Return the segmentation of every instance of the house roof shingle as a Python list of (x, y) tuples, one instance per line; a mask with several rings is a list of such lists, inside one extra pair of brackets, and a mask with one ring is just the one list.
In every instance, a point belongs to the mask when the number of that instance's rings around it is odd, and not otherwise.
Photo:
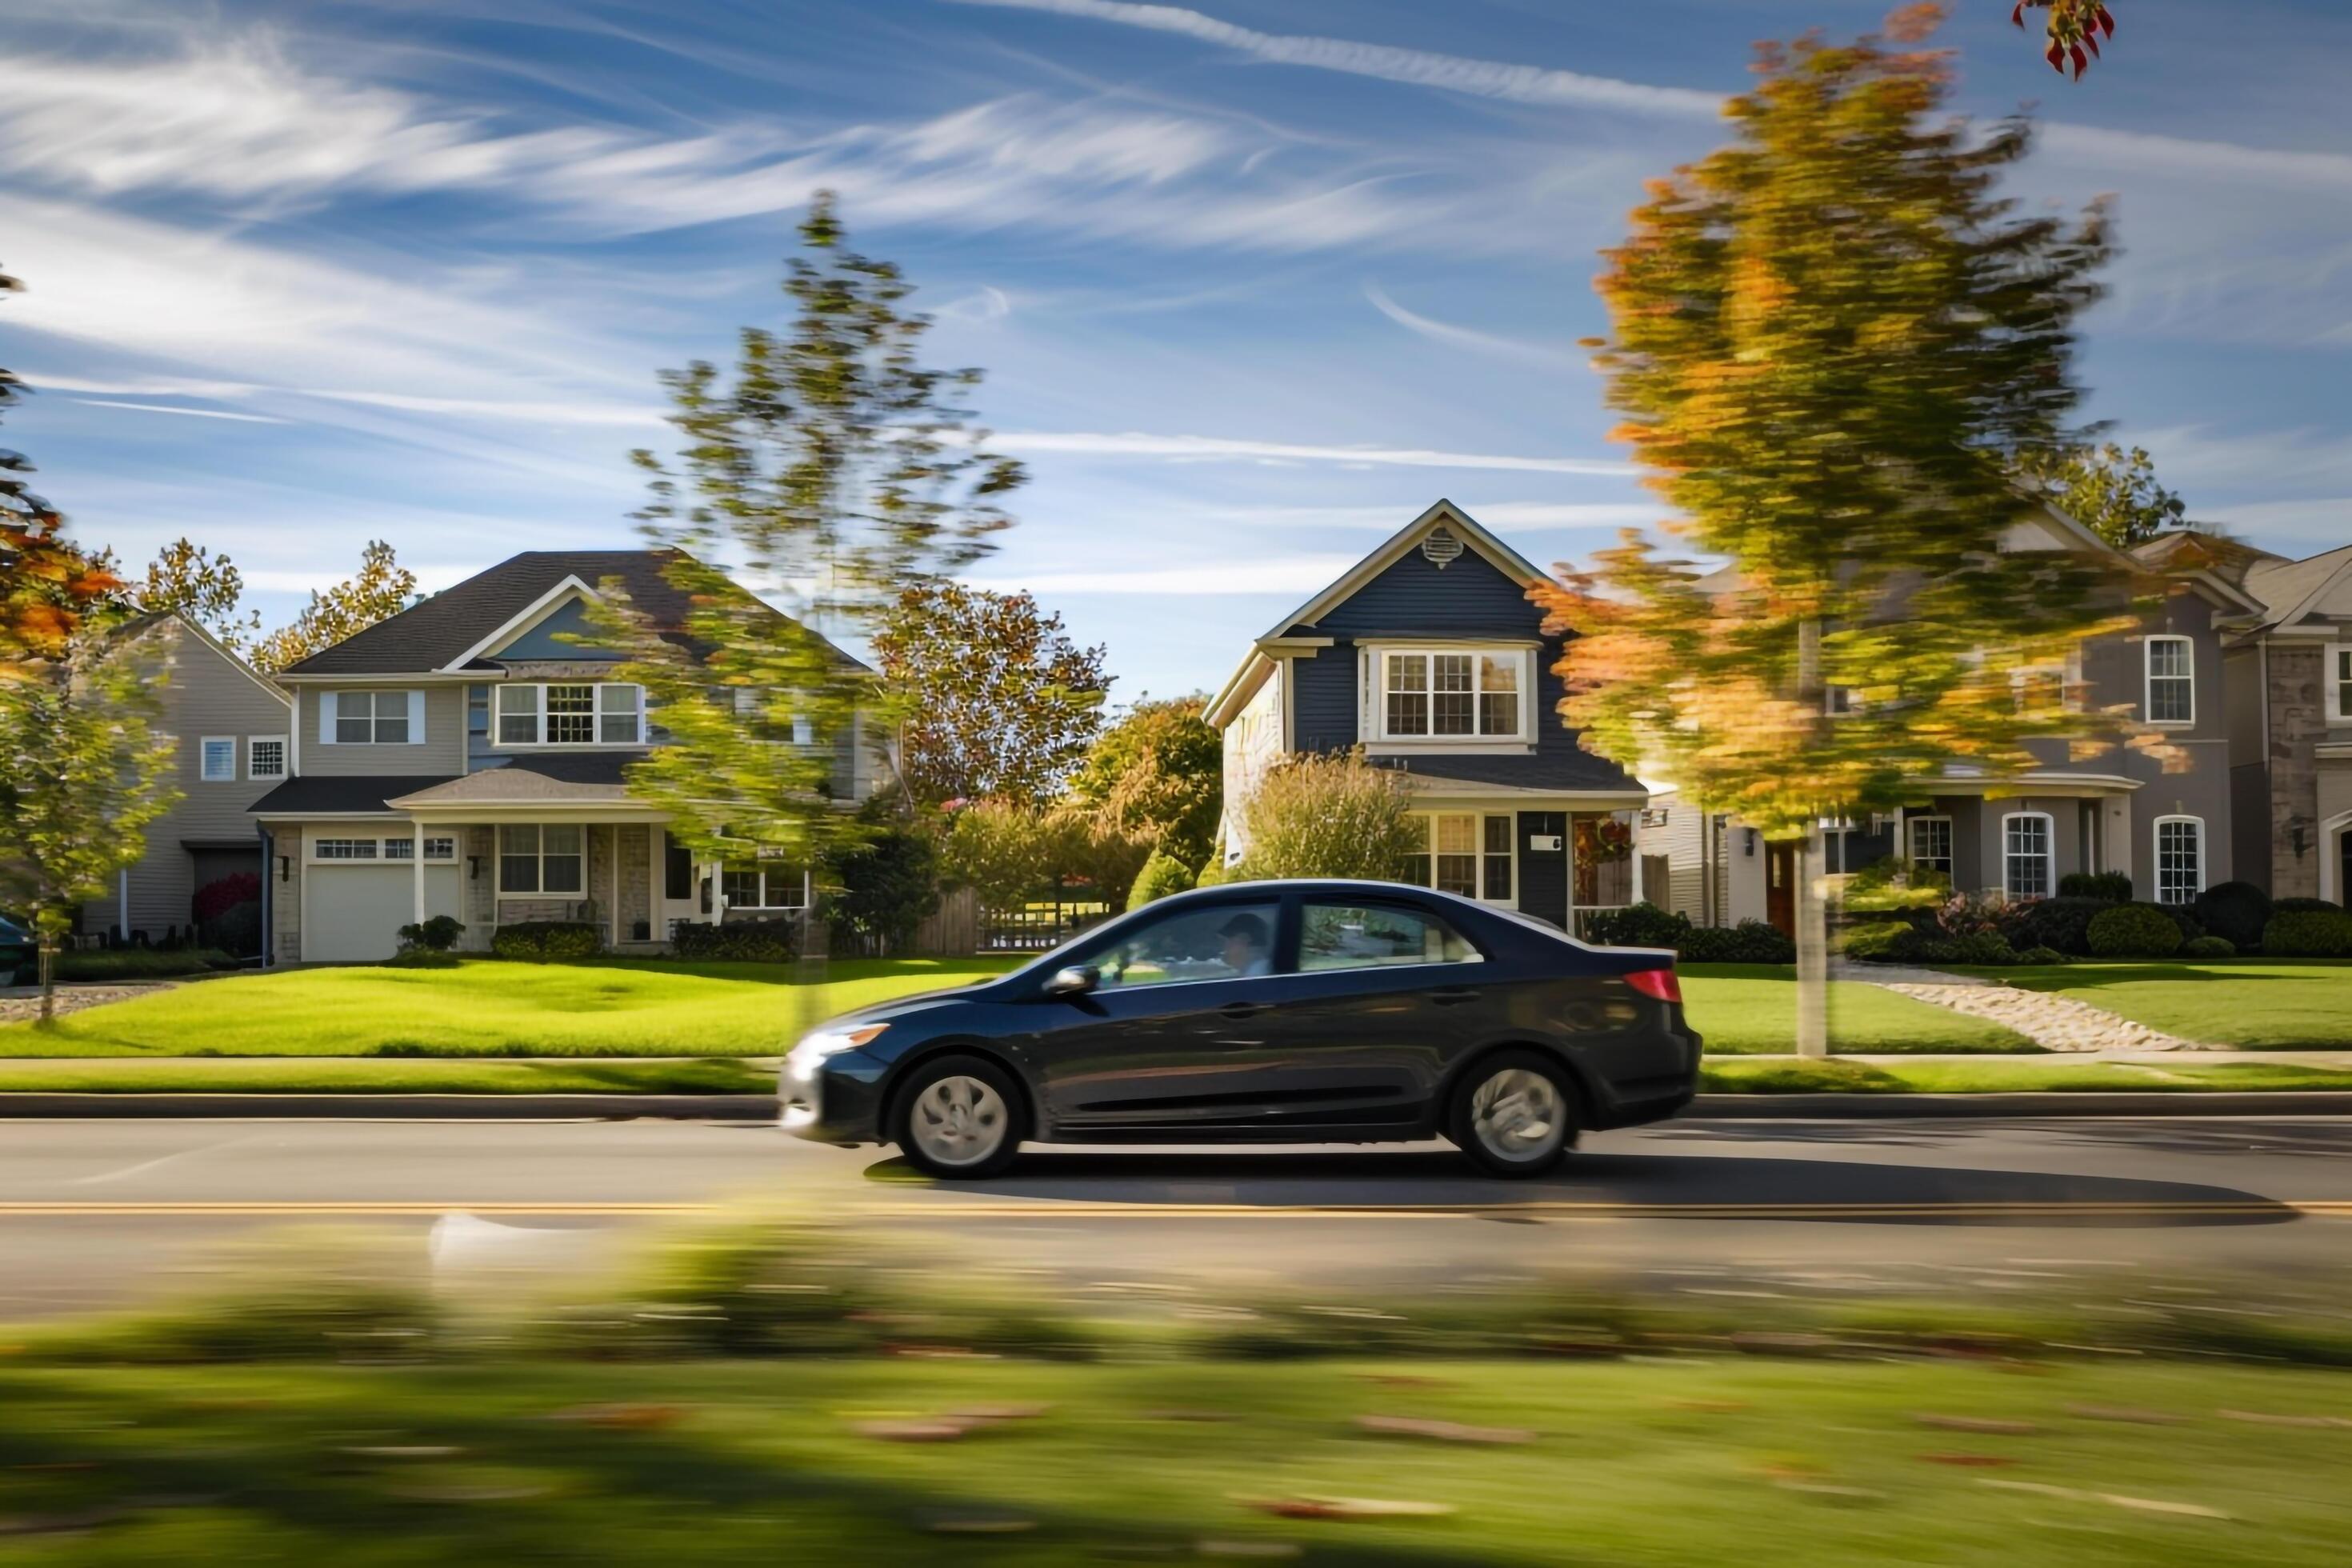
[(247, 810), (253, 816), (268, 818), (314, 816), (337, 816), (362, 813), (391, 813), (388, 801), (451, 781), (452, 774), (424, 775), (312, 775), (288, 779), (257, 800)]

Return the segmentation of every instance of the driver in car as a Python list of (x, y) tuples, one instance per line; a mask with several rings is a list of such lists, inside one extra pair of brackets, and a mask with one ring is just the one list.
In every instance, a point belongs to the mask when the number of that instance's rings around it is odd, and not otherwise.
[(1270, 973), (1269, 939), (1265, 921), (1256, 914), (1244, 912), (1236, 915), (1221, 928), (1218, 934), (1223, 940), (1223, 961), (1237, 978), (1257, 977)]

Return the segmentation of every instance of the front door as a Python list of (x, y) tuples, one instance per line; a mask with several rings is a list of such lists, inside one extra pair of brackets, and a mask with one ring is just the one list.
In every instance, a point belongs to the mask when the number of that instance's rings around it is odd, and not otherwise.
[(1564, 930), (1569, 928), (1570, 873), (1568, 820), (1566, 813), (1522, 812), (1517, 814), (1519, 840), (1519, 884), (1517, 906), (1520, 912), (1549, 921)]
[(1792, 842), (1778, 842), (1766, 845), (1766, 908), (1768, 923), (1785, 935), (1794, 936), (1796, 863), (1797, 846)]

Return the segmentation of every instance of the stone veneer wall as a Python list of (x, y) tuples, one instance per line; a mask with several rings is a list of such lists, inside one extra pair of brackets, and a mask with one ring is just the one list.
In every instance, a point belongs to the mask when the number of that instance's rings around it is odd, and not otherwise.
[(634, 941), (636, 922), (646, 921), (649, 937), (659, 935), (651, 928), (650, 879), (652, 826), (633, 825), (614, 827), (619, 839), (620, 889), (619, 893), (620, 935), (623, 942)]
[[(2273, 640), (2267, 648), (2268, 674), (2271, 864), (2273, 898), (2319, 896), (2320, 887), (2316, 743), (2326, 736), (2326, 721), (2322, 702), (2322, 653), (2319, 648), (2293, 647)], [(2295, 828), (2301, 828), (2302, 854), (2295, 853)]]
[(494, 827), (476, 825), (462, 830), (463, 873), (467, 878), (464, 890), (461, 918), (467, 926), (458, 943), (464, 951), (487, 952), (497, 922), (496, 879), (498, 872)]
[[(271, 949), (273, 964), (301, 963), (301, 897), (304, 848), (302, 828), (289, 826), (273, 831), (270, 852), (262, 869), (268, 880), (272, 919)], [(289, 858), (289, 876), (279, 880), (278, 857)]]

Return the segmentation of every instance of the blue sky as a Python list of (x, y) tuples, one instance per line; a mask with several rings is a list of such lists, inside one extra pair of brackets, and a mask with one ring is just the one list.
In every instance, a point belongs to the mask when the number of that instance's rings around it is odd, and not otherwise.
[[(1873, 26), (1884, 5), (1770, 0), (1202, 0), (1198, 9), (1103, 0), (403, 0), (383, 4), (0, 0), (0, 257), (32, 289), (0, 310), (0, 360), (44, 389), (5, 427), (82, 536), (139, 562), (182, 532), (235, 557), (273, 623), (383, 536), (436, 588), (520, 549), (633, 542), (628, 447), (661, 440), (656, 369), (725, 353), (738, 324), (782, 319), (778, 265), (809, 191), (834, 186), (860, 247), (901, 262), (937, 317), (932, 359), (987, 368), (979, 410), (1035, 475), (985, 583), (1032, 587), (1087, 640), (1108, 644), (1120, 700), (1216, 685), (1250, 637), (1441, 494), (1453, 497), (1540, 562), (1574, 559), (1657, 511), (1629, 474), (1577, 339), (1604, 325), (1590, 280), (1645, 179), (1721, 142), (1714, 103), (1740, 86), (1751, 39)], [(2087, 332), (2088, 414), (2148, 447), (2197, 515), (2294, 554), (2352, 540), (2352, 12), (2322, 0), (2123, 0), (2108, 59), (2079, 85), (2053, 79), (1997, 0), (1962, 0), (1944, 39), (1964, 51), (1964, 107), (1985, 116), (2038, 99), (2046, 134), (2015, 194), (2071, 207), (2115, 192), (2124, 251)]]

